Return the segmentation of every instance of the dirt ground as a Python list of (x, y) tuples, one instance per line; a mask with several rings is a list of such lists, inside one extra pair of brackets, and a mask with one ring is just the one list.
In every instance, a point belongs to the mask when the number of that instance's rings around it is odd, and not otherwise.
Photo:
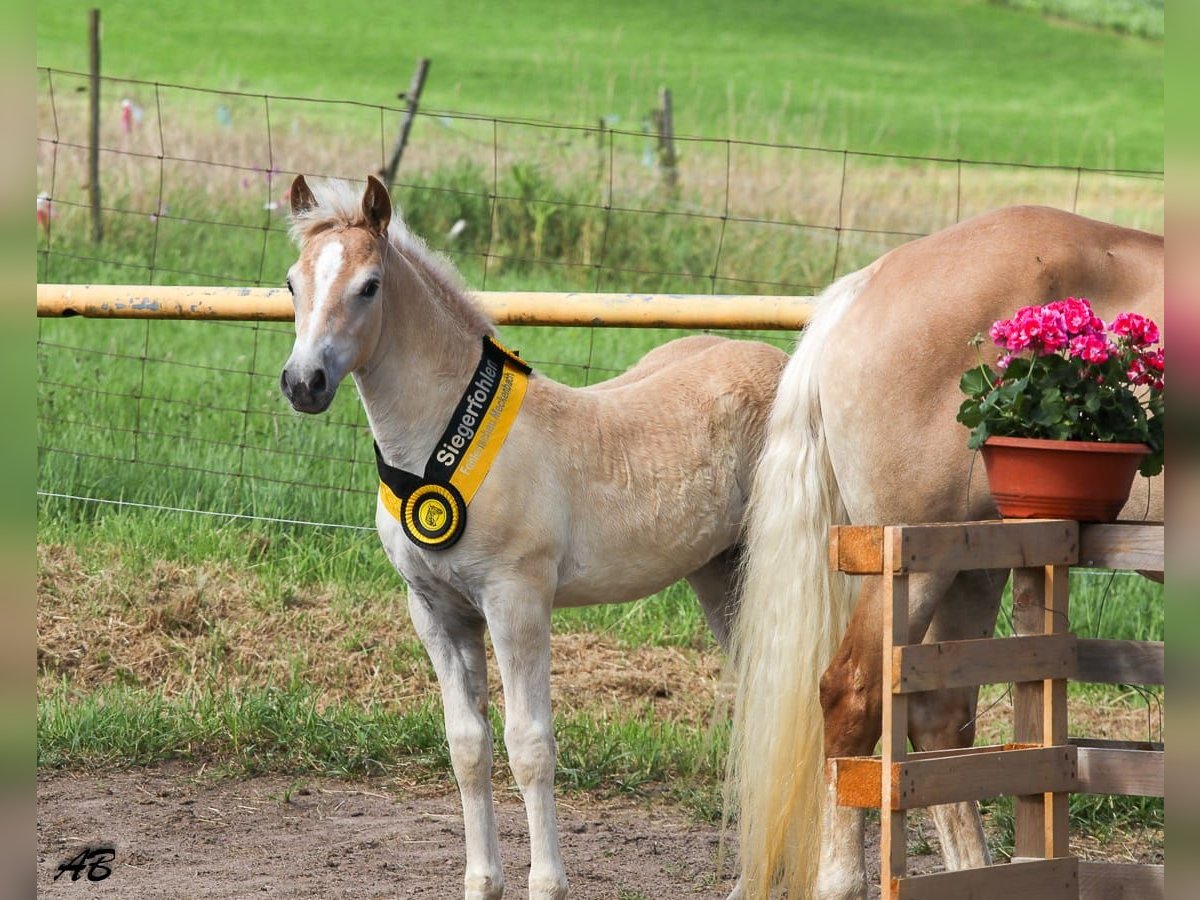
[[(213, 778), (193, 769), (168, 767), (108, 774), (62, 774), (38, 778), (38, 896), (50, 897), (110, 896), (124, 898), (240, 898), (257, 896), (454, 898), (461, 895), (463, 830), (456, 792), (404, 794), (388, 783), (266, 777), (247, 779)], [(718, 875), (719, 827), (694, 821), (672, 806), (625, 799), (604, 800), (568, 795), (559, 799), (560, 831), (572, 896), (578, 900), (654, 900), (686, 897), (719, 900), (732, 886), (732, 865)], [(516, 795), (499, 793), (498, 816), (509, 897), (524, 897), (529, 851), (523, 807)], [(103, 847), (116, 851), (109, 876), (89, 883), (85, 867), (73, 883), (69, 869), (55, 879), (59, 866), (84, 850)], [(940, 862), (935, 855), (912, 858), (915, 870), (927, 871)], [(877, 829), (870, 829), (868, 866), (877, 850)]]

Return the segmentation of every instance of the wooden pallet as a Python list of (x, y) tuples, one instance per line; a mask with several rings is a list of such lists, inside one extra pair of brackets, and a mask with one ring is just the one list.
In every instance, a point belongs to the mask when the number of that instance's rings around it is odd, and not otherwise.
[[(1139, 524), (1086, 525), (1060, 520), (1003, 521), (909, 526), (839, 526), (831, 529), (830, 566), (848, 574), (884, 576), (883, 631), (883, 683), (891, 687), (883, 705), (883, 729), (880, 756), (831, 759), (828, 770), (841, 805), (879, 808), (881, 816), (881, 896), (885, 898), (994, 898), (1034, 900), (1164, 897), (1164, 867), (1083, 862), (1069, 854), (1068, 798), (1072, 792), (1163, 796), (1164, 751), (1162, 745), (1067, 738), (1067, 680), (1158, 685), (1164, 684), (1164, 643), (1078, 639), (1067, 630), (1069, 607), (1068, 572), (1071, 566), (1163, 572), (1163, 526)], [(907, 875), (906, 812), (912, 808), (1001, 795), (1015, 797), (1015, 853), (1011, 864), (918, 876)], [(908, 577), (915, 571), (1013, 569), (1014, 638), (908, 644)], [(931, 752), (907, 752), (908, 696), (915, 692), (999, 682), (1014, 682), (1014, 742), (1006, 745)]]

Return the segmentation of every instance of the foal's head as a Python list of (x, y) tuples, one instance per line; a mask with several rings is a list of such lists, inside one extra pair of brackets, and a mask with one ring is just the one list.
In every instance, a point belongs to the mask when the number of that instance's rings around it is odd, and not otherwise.
[(320, 205), (303, 176), (297, 176), (289, 193), (294, 230), (301, 247), (300, 257), (288, 272), (287, 285), (294, 298), (296, 339), (280, 379), (281, 390), (298, 412), (319, 413), (328, 408), (342, 379), (368, 361), (378, 342), (382, 319), (381, 302), (384, 258), (392, 206), (385, 186), (371, 176), (357, 209), (346, 197), (332, 196), (328, 207)]

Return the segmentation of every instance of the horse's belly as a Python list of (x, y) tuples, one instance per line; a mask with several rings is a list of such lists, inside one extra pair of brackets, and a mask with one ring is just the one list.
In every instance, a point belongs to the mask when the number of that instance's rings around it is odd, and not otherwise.
[(628, 602), (650, 596), (692, 573), (733, 544), (736, 534), (710, 535), (707, 540), (683, 546), (667, 546), (651, 543), (649, 539), (633, 539), (626, 547), (597, 555), (571, 554), (560, 563), (558, 585), (554, 600), (555, 608)]
[(554, 599), (554, 606), (558, 608), (629, 602), (649, 596), (677, 581), (685, 572), (665, 580), (661, 577), (648, 577), (640, 579), (615, 578), (611, 571), (595, 577), (583, 577), (560, 583)]

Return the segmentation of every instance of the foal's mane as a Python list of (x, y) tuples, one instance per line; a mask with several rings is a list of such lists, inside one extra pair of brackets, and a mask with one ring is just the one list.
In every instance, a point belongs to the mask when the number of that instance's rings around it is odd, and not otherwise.
[[(402, 219), (400, 209), (394, 208), (387, 232), (388, 245), (415, 267), (446, 306), (457, 313), (463, 326), (471, 332), (495, 335), (495, 325), (466, 294), (466, 288), (458, 271), (443, 255), (429, 248), (424, 240), (410, 231)], [(350, 181), (328, 179), (320, 180), (314, 179), (308, 182), (317, 204), (292, 218), (289, 234), (299, 247), (323, 232), (367, 227), (367, 223), (362, 207), (361, 189)]]

